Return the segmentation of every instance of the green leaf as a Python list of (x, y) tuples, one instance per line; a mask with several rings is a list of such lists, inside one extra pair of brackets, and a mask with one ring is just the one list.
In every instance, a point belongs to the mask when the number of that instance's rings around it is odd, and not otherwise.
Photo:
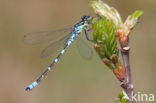
[(118, 95), (118, 103), (129, 103), (129, 100), (125, 98), (124, 92), (120, 93)]
[(130, 16), (130, 20), (136, 19), (140, 17), (143, 13), (144, 12), (138, 10), (136, 11)]
[(116, 26), (118, 29), (122, 23), (122, 21), (121, 17), (118, 12), (117, 10), (112, 7), (111, 7), (105, 3), (100, 0), (98, 1), (91, 1), (90, 6), (92, 7), (90, 8), (94, 8), (93, 9), (97, 15), (100, 15), (102, 17), (108, 18), (107, 19), (112, 21)]
[(125, 24), (129, 27), (127, 28), (132, 29), (137, 23), (139, 18), (143, 13), (144, 12), (138, 10), (136, 11), (132, 14), (129, 16), (128, 17), (125, 22)]
[(117, 40), (116, 34), (117, 36), (118, 31), (122, 29), (122, 30), (125, 34), (123, 35), (128, 35), (130, 31), (130, 29), (132, 29), (138, 21), (138, 19), (143, 13), (143, 12), (138, 10), (136, 11), (126, 19), (125, 23), (123, 24), (121, 17), (117, 10), (112, 7), (111, 7), (105, 3), (100, 0), (96, 1), (91, 1), (90, 4), (91, 8), (93, 9), (96, 14), (96, 17), (98, 18), (94, 18), (92, 22), (93, 22), (92, 29), (94, 30), (93, 37), (94, 41), (96, 45), (96, 47), (95, 49), (99, 56), (109, 68), (118, 68), (120, 61), (118, 60), (117, 59), (118, 63), (114, 63), (112, 59), (112, 56), (115, 55), (119, 59), (118, 53), (117, 42), (116, 38)]
[(116, 29), (114, 24), (113, 22), (109, 20), (104, 17), (100, 17), (102, 18), (99, 20), (95, 18), (93, 21), (92, 29), (96, 32), (93, 33), (93, 37), (94, 41), (98, 46), (98, 53), (101, 59), (107, 58), (107, 59), (111, 61), (111, 56), (114, 54), (118, 55), (117, 54), (116, 50), (117, 48), (116, 33)]

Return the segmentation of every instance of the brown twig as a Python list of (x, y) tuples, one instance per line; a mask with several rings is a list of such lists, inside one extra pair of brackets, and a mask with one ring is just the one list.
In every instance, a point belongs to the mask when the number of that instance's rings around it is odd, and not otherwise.
[(130, 31), (125, 32), (124, 30), (125, 30), (126, 25), (122, 25), (121, 28), (118, 33), (119, 40), (121, 48), (121, 53), (123, 60), (124, 67), (126, 72), (126, 76), (125, 79), (120, 81), (121, 83), (121, 87), (124, 89), (128, 96), (130, 100), (128, 101), (131, 103), (136, 103), (134, 99), (133, 98), (132, 99), (133, 95), (134, 90), (133, 92), (133, 86), (131, 76), (130, 62), (129, 60), (130, 56), (129, 58), (130, 49), (129, 40), (129, 35)]

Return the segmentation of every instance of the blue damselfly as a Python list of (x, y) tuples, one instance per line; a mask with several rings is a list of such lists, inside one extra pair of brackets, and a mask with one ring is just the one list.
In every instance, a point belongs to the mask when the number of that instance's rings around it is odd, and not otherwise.
[[(77, 37), (82, 31), (83, 30), (84, 30), (86, 38), (88, 39), (86, 40), (93, 41), (91, 40), (90, 40), (88, 35), (87, 31), (91, 29), (89, 26), (90, 23), (91, 25), (91, 20), (93, 19), (89, 16), (82, 16), (81, 19), (81, 21), (76, 24), (72, 27), (70, 31), (71, 31), (68, 35), (57, 41), (47, 47), (41, 54), (41, 58), (44, 57), (48, 56), (49, 54), (50, 53), (54, 51), (54, 50), (58, 48), (57, 47), (58, 43), (61, 43), (62, 40), (64, 44), (64, 48), (63, 48), (60, 53), (42, 74), (41, 76), (26, 88), (25, 90), (28, 91), (32, 90), (34, 87), (38, 85), (38, 84), (52, 68), (58, 61), (60, 58), (65, 52), (68, 47)], [(64, 29), (62, 30), (58, 33), (57, 31), (49, 32), (51, 31), (47, 32), (43, 32), (29, 33), (25, 35), (24, 36), (24, 42), (30, 44), (34, 44), (39, 42), (43, 42), (53, 40), (51, 39), (57, 37), (61, 35), (61, 33), (63, 33), (69, 30), (70, 29)], [(52, 34), (51, 33), (53, 33), (56, 35), (52, 36), (48, 36)], [(87, 53), (90, 54), (92, 53)], [(38, 36), (39, 35), (41, 36)]]

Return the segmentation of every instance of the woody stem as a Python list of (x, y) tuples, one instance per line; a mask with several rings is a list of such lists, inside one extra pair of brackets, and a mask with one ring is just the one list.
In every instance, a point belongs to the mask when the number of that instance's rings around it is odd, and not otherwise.
[(125, 91), (127, 94), (130, 100), (129, 103), (136, 103), (134, 99), (132, 98), (133, 94), (133, 86), (131, 76), (131, 71), (130, 67), (129, 54), (130, 50), (129, 43), (129, 39), (126, 44), (126, 46), (125, 44), (123, 48), (121, 44), (121, 48), (122, 48), (121, 52), (123, 60), (125, 71), (126, 69), (126, 79), (121, 86), (122, 86)]

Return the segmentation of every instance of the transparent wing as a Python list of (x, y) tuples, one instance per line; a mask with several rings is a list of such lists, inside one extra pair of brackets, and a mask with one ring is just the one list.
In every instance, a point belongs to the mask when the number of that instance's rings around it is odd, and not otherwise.
[(63, 29), (52, 31), (48, 31), (36, 32), (28, 33), (24, 35), (23, 42), (26, 44), (36, 44), (50, 41), (54, 41), (53, 42), (57, 40), (59, 36), (60, 38), (62, 37), (64, 37), (62, 36), (66, 34), (66, 35), (70, 33), (71, 32), (71, 28), (66, 28), (68, 29)]
[(59, 40), (55, 42), (52, 43), (45, 48), (41, 53), (40, 58), (44, 58), (49, 56), (53, 54), (55, 52), (57, 52), (61, 50), (59, 49), (63, 49), (63, 48), (66, 44), (70, 37), (72, 33), (70, 33), (70, 34), (65, 36)]
[(86, 42), (80, 37), (79, 36), (76, 40), (76, 42), (77, 48), (79, 53), (84, 59), (89, 60), (92, 58), (93, 52), (92, 50)]

